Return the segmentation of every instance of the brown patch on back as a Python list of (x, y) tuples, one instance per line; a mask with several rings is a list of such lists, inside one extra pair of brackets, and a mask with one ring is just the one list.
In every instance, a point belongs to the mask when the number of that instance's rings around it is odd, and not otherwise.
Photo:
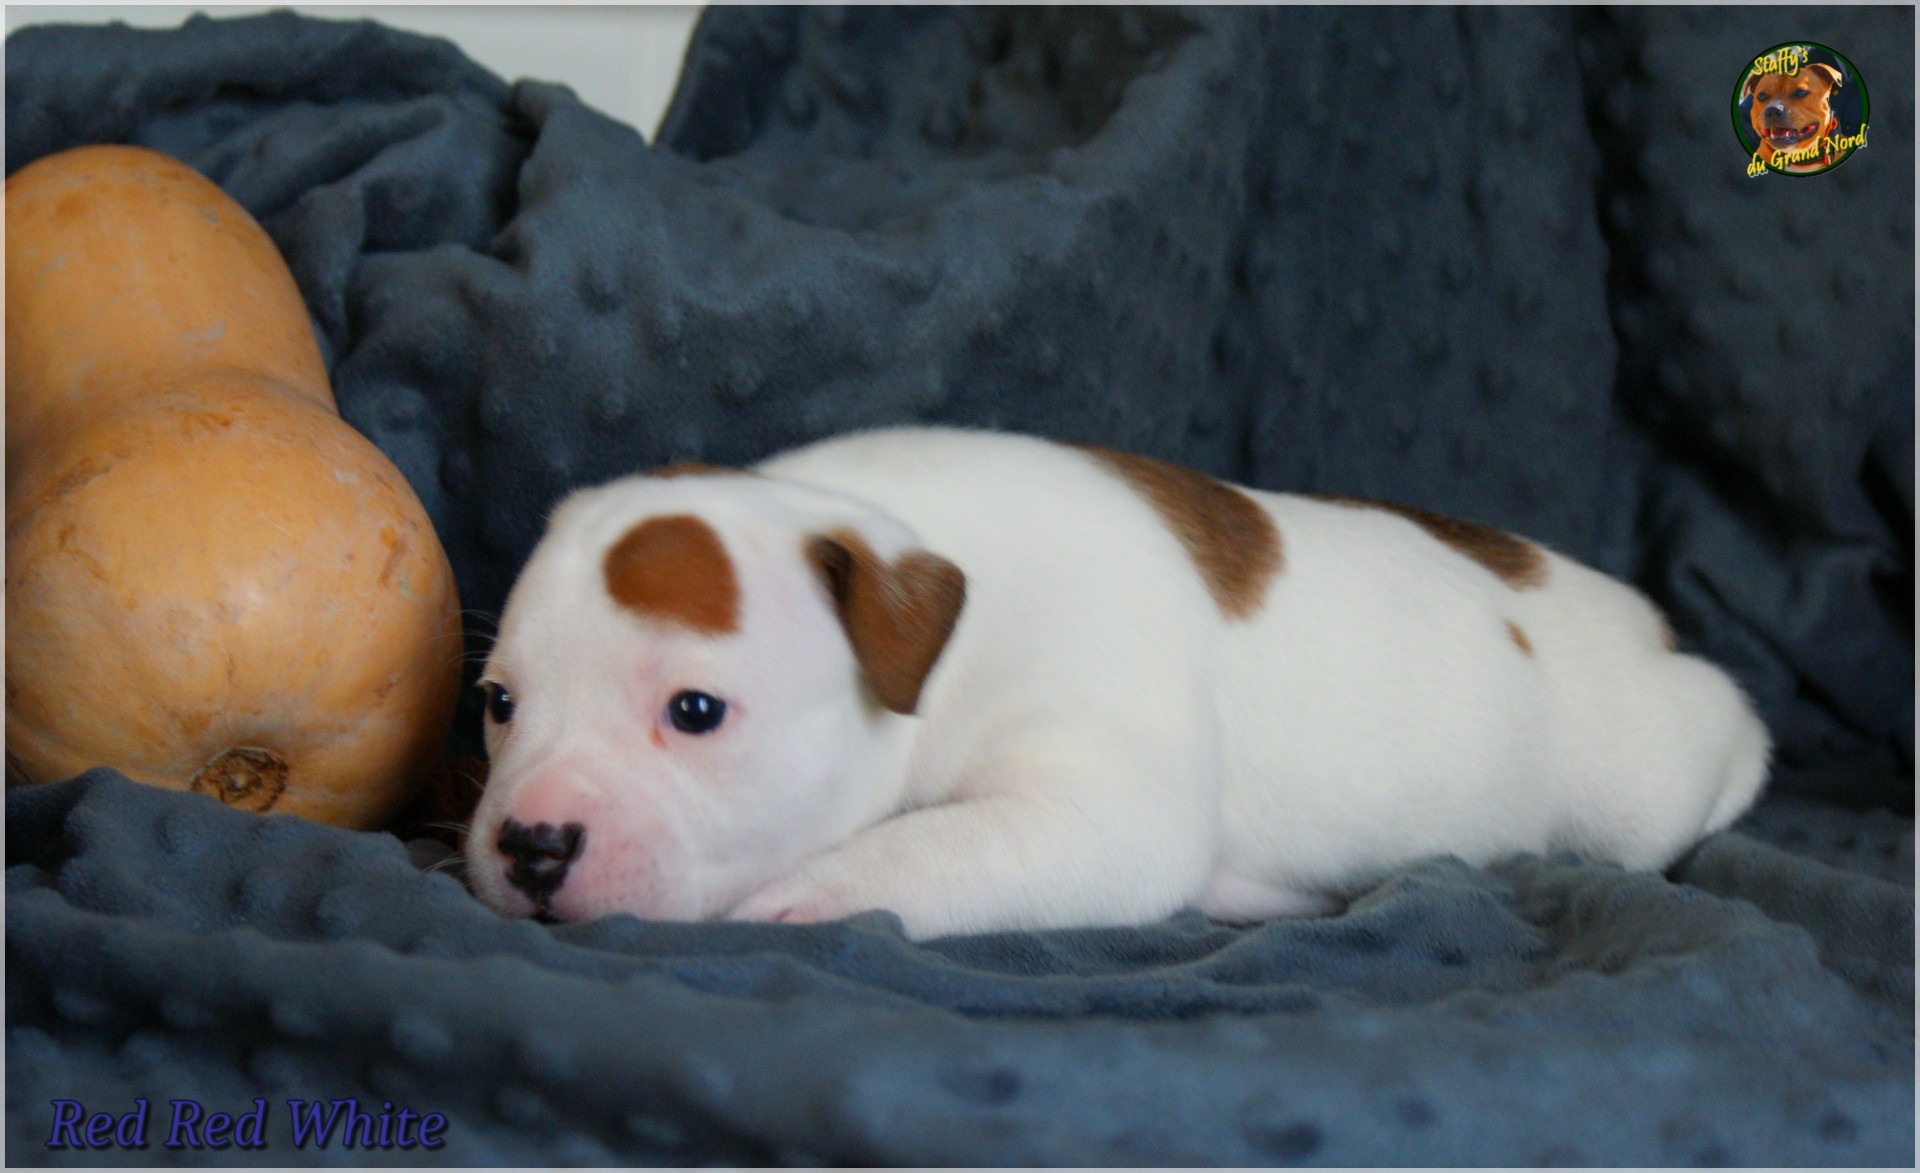
[(1506, 621), (1506, 627), (1510, 638), (1523, 654), (1531, 656), (1535, 653), (1528, 638), (1522, 629), (1511, 621)]
[(609, 549), (602, 564), (607, 590), (617, 604), (642, 615), (679, 623), (705, 635), (727, 634), (738, 629), (739, 589), (732, 563), (717, 535), (707, 523), (689, 514), (653, 517), (636, 525)]
[(1160, 513), (1163, 521), (1189, 554), (1218, 607), (1229, 619), (1245, 619), (1257, 612), (1264, 601), (1267, 586), (1283, 565), (1280, 535), (1270, 516), (1245, 493), (1211, 476), (1161, 461), (1092, 446), (1081, 448), (1114, 472)]
[(1419, 525), (1435, 538), (1481, 565), (1516, 590), (1538, 587), (1545, 583), (1547, 566), (1540, 549), (1529, 541), (1498, 529), (1410, 506), (1370, 499), (1328, 494), (1312, 494), (1315, 499), (1346, 506), (1380, 509), (1395, 513)]
[(891, 712), (913, 714), (923, 685), (952, 633), (965, 602), (965, 576), (952, 562), (924, 550), (908, 551), (891, 565), (881, 560), (859, 535), (843, 528), (811, 539), (804, 552), (824, 578), (865, 679), (879, 701)]

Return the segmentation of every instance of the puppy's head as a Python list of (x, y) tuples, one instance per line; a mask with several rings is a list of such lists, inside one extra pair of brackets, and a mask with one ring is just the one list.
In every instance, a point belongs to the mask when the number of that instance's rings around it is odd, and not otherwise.
[(1833, 66), (1821, 63), (1803, 66), (1794, 74), (1770, 73), (1757, 75), (1749, 79), (1746, 89), (1750, 99), (1749, 119), (1762, 143), (1774, 151), (1783, 152), (1798, 149), (1818, 138), (1827, 128), (1831, 119), (1831, 93), (1841, 85), (1841, 73)]
[(468, 837), (469, 879), (477, 895), (501, 913), (581, 920), (619, 910), (660, 919), (700, 919), (723, 914), (749, 893), (888, 812), (907, 749), (901, 717), (912, 714), (962, 609), (965, 579), (954, 565), (924, 550), (907, 526), (857, 502), (769, 478), (719, 472), (632, 478), (576, 494), (561, 505), (509, 596), (485, 671), (490, 778)]

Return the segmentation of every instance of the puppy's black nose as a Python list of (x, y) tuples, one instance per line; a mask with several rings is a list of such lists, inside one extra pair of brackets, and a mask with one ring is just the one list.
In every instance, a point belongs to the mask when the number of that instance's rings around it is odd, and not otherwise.
[(543, 907), (564, 881), (571, 863), (578, 857), (584, 842), (584, 827), (579, 823), (568, 823), (558, 827), (543, 821), (530, 827), (508, 818), (502, 824), (497, 839), (497, 849), (510, 860), (506, 872), (509, 882)]

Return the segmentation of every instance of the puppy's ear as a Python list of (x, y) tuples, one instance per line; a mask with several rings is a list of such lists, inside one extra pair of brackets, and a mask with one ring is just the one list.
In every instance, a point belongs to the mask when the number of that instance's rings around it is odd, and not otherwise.
[(804, 552), (826, 585), (865, 679), (882, 705), (896, 713), (910, 715), (915, 711), (924, 682), (946, 645), (965, 602), (965, 576), (952, 562), (924, 550), (909, 550), (891, 563), (882, 560), (858, 534), (841, 528), (809, 539)]
[(1821, 73), (1829, 82), (1832, 89), (1842, 88), (1843, 76), (1838, 69), (1831, 65), (1824, 63), (1818, 63), (1802, 67), (1808, 70)]

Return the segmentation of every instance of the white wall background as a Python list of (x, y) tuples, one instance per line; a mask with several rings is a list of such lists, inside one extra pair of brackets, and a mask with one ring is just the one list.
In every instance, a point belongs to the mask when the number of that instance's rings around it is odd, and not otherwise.
[(393, 27), (451, 39), (472, 59), (510, 81), (525, 78), (565, 83), (590, 105), (633, 126), (652, 141), (676, 85), (687, 44), (702, 5), (341, 5), (323, 4), (263, 5), (9, 5), (4, 6), (6, 32), (28, 24), (124, 22), (137, 27), (174, 27), (198, 10), (216, 18), (259, 13), (281, 6), (322, 19), (374, 19)]

